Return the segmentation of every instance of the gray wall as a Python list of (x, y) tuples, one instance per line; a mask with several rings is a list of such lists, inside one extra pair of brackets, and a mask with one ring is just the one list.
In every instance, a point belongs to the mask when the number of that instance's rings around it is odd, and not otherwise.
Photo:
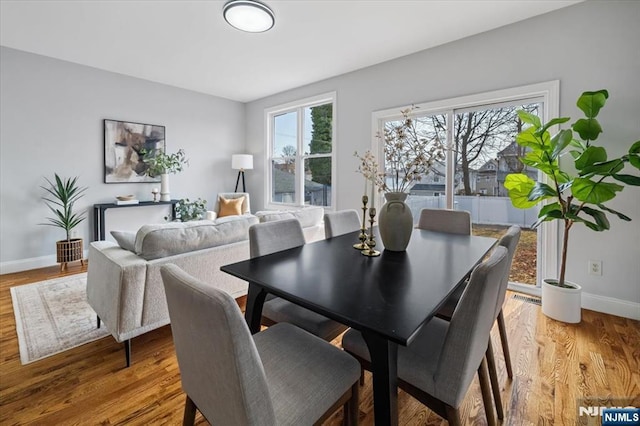
[[(52, 178), (55, 172), (64, 176), (79, 176), (79, 183), (89, 187), (86, 196), (78, 202), (78, 208), (87, 210), (89, 219), (78, 226), (79, 235), (85, 239), (85, 249), (91, 239), (92, 219), (91, 207), (94, 203), (113, 202), (116, 195), (135, 194), (141, 200), (151, 200), (151, 189), (160, 184), (104, 184), (104, 161), (103, 122), (105, 118), (162, 125), (166, 126), (167, 149), (171, 152), (183, 147), (190, 160), (190, 166), (181, 173), (170, 176), (172, 198), (204, 198), (212, 208), (217, 192), (233, 190), (236, 174), (231, 168), (231, 154), (243, 152), (245, 106), (241, 103), (184, 90), (2, 47), (0, 51), (1, 77), (0, 132), (0, 224), (0, 260), (3, 273), (38, 266), (55, 264), (55, 241), (64, 238), (64, 232), (51, 226), (37, 226), (50, 214), (42, 200), (44, 177)], [(141, 209), (112, 210), (114, 224), (121, 220), (120, 228), (134, 228), (151, 218), (161, 221), (166, 211), (157, 208)]]
[[(372, 111), (558, 79), (561, 87), (560, 114), (576, 117), (580, 114), (574, 104), (581, 91), (607, 88), (610, 93), (609, 103), (599, 116), (605, 132), (601, 138), (611, 155), (619, 155), (635, 140), (640, 139), (640, 82), (640, 53), (638, 46), (640, 39), (640, 2), (589, 1), (577, 5), (452, 43), (249, 103), (247, 107), (247, 150), (255, 156), (255, 169), (247, 176), (253, 189), (252, 204), (257, 209), (264, 204), (264, 191), (261, 179), (264, 171), (264, 108), (331, 91), (337, 91), (337, 181), (337, 209), (358, 208), (362, 179), (353, 172), (358, 167), (353, 155), (354, 150), (362, 152), (371, 147)], [(640, 288), (640, 189), (633, 187), (627, 189), (609, 206), (628, 214), (634, 220), (629, 223), (612, 218), (612, 230), (598, 234), (577, 226), (572, 230), (568, 266), (568, 279), (581, 283), (586, 294), (583, 298), (583, 306), (605, 311), (609, 302), (622, 309), (633, 310), (639, 318)], [(603, 277), (587, 275), (587, 263), (589, 259), (603, 260)]]

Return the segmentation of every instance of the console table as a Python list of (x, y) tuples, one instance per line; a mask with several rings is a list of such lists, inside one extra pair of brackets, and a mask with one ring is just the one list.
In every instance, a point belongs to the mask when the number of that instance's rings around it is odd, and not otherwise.
[(127, 204), (119, 205), (115, 203), (110, 203), (94, 204), (94, 241), (103, 240), (105, 239), (105, 210), (112, 208), (131, 208), (148, 206), (167, 205), (172, 205), (172, 219), (175, 220), (176, 216), (176, 205), (180, 200), (171, 200), (169, 201), (142, 201), (136, 204)]

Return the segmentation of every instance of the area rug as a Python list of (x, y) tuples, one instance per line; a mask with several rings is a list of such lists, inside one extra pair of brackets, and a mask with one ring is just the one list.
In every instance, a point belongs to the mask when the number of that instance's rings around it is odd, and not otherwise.
[(104, 325), (98, 330), (96, 326), (96, 315), (86, 300), (86, 284), (87, 274), (83, 273), (10, 288), (16, 323), (21, 363), (27, 364), (99, 339), (109, 334)]

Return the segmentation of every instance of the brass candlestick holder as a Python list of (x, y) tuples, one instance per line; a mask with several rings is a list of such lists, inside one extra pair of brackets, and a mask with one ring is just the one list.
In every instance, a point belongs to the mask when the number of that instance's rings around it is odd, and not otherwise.
[(363, 255), (371, 257), (380, 256), (381, 252), (374, 249), (376, 243), (373, 231), (375, 219), (376, 211), (375, 207), (370, 207), (369, 212), (370, 222), (369, 235), (368, 239), (365, 244), (367, 248), (361, 251)]
[(363, 203), (362, 209), (363, 211), (362, 224), (358, 238), (360, 242), (353, 245), (354, 249), (362, 250), (367, 249), (366, 240), (367, 240), (366, 227), (366, 216), (368, 200), (368, 196), (363, 194), (362, 199), (362, 205)]

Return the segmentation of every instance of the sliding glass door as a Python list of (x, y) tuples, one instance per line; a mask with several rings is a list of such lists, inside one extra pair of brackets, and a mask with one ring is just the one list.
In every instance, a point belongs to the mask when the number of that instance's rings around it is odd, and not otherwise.
[[(496, 92), (469, 97), (416, 105), (411, 109), (413, 124), (409, 137), (445, 147), (446, 153), (445, 159), (438, 161), (412, 185), (408, 201), (416, 222), (422, 208), (440, 208), (464, 210), (471, 212), (474, 234), (499, 237), (509, 226), (516, 224), (523, 228), (523, 233), (512, 271), (511, 281), (535, 286), (538, 282), (541, 241), (549, 237), (529, 228), (536, 220), (539, 207), (526, 210), (517, 209), (512, 206), (504, 185), (505, 177), (511, 173), (524, 173), (538, 179), (537, 171), (527, 167), (520, 160), (527, 151), (515, 142), (515, 137), (525, 126), (515, 112), (521, 108), (544, 119), (548, 116), (551, 99), (542, 89), (536, 93), (524, 88), (501, 91), (497, 97)], [(399, 125), (402, 118), (399, 109), (374, 112), (374, 128), (388, 131)], [(385, 153), (383, 144), (373, 146), (384, 168)], [(545, 246), (547, 258), (552, 259), (548, 251), (556, 252), (554, 246)], [(553, 262), (547, 262), (547, 267), (552, 266)]]

